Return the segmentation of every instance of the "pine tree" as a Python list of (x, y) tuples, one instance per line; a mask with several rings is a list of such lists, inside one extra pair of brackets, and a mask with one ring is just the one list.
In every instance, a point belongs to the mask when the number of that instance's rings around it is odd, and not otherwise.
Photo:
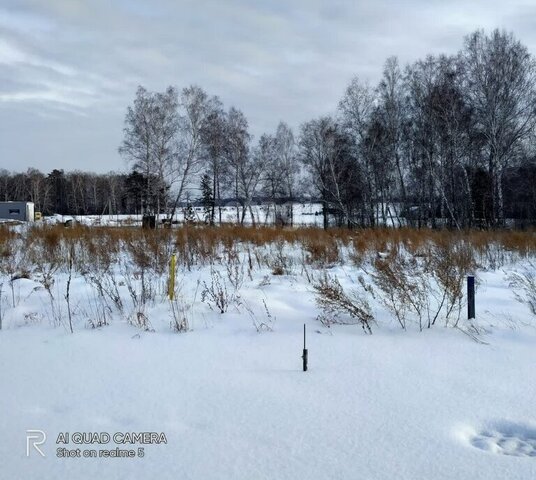
[(191, 203), (189, 201), (184, 209), (184, 220), (185, 224), (195, 224), (196, 222), (196, 216), (193, 208)]
[(214, 209), (215, 203), (214, 196), (212, 188), (212, 180), (210, 174), (207, 172), (203, 174), (201, 180), (202, 202), (204, 209), (204, 219), (205, 223), (210, 225), (214, 225)]

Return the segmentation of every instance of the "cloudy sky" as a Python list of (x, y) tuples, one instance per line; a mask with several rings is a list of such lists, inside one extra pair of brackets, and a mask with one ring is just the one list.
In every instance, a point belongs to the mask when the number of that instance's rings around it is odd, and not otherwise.
[(233, 105), (245, 112), (254, 136), (273, 131), (281, 119), (296, 129), (302, 121), (333, 111), (347, 84), (355, 74), (373, 84), (378, 80), (385, 58), (396, 54), (403, 65), (431, 53), (455, 53), (461, 46), (465, 35), (478, 28), (491, 29), (497, 27), (513, 31), (532, 53), (536, 53), (536, 0), (487, 1), (483, 0), (372, 0), (368, 1), (262, 0), (0, 0), (0, 167), (21, 172), (32, 166), (48, 173), (54, 168), (97, 171), (124, 170), (128, 167), (116, 151), (121, 140), (124, 114), (139, 84), (151, 90), (162, 90), (168, 85), (182, 87), (197, 83), (210, 94), (220, 96), (226, 107)]

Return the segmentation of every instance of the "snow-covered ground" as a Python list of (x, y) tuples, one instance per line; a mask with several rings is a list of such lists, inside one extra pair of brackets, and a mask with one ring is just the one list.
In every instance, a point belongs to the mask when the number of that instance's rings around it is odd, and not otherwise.
[[(126, 226), (141, 225), (143, 215), (125, 214), (107, 215), (56, 215), (44, 217), (44, 223), (63, 223), (69, 220), (73, 220), (84, 225), (97, 226), (103, 225), (112, 226)], [(322, 206), (318, 203), (294, 203), (293, 208), (293, 223), (297, 226), (322, 226)], [(253, 205), (251, 209), (254, 219), (252, 220), (250, 210), (246, 211), (244, 222), (245, 226), (254, 223), (258, 225), (271, 225), (275, 223), (274, 210), (274, 204)], [(236, 206), (221, 206), (223, 224), (237, 224), (237, 211)], [(204, 223), (204, 207), (192, 207), (193, 220), (200, 223)], [(179, 208), (173, 217), (173, 221), (183, 222), (185, 217), (185, 209)], [(288, 214), (290, 207), (283, 205), (277, 207), (279, 212)], [(216, 209), (216, 224), (220, 215)], [(161, 220), (168, 217), (164, 214), (160, 214)], [(242, 214), (242, 207), (239, 207), (239, 218)], [(289, 216), (286, 221), (289, 222)]]
[[(189, 305), (190, 331), (178, 335), (169, 327), (173, 317), (170, 303), (165, 300), (165, 285), (157, 285), (156, 299), (146, 312), (151, 332), (136, 328), (119, 315), (111, 315), (110, 325), (94, 329), (88, 327), (88, 319), (100, 317), (94, 290), (79, 275), (72, 278), (71, 295), (74, 335), (67, 328), (65, 295), (66, 273), (59, 274), (50, 295), (36, 278), (15, 280), (13, 291), (4, 284), (3, 329), (0, 333), (0, 441), (0, 479), (38, 478), (43, 480), (74, 479), (384, 479), (410, 480), (423, 479), (536, 479), (536, 331), (528, 307), (515, 301), (503, 271), (480, 271), (476, 307), (481, 344), (457, 329), (438, 326), (419, 333), (415, 327), (403, 332), (380, 305), (372, 305), (378, 322), (369, 336), (358, 326), (322, 326), (316, 319), (318, 312), (311, 287), (297, 269), (290, 275), (272, 275), (269, 269), (254, 271), (252, 279), (245, 277), (237, 298), (222, 315), (200, 300), (204, 282), (210, 282), (209, 267), (197, 267), (189, 271), (181, 267), (178, 280), (182, 297)], [(131, 432), (164, 433), (166, 444), (119, 443)], [(44, 458), (33, 448), (27, 457), (27, 430), (45, 431)], [(115, 448), (134, 451), (134, 458), (83, 458), (84, 450), (116, 452)], [(329, 269), (346, 288), (355, 283), (355, 271), (347, 264)], [(108, 443), (75, 444), (76, 434), (95, 432), (111, 435)], [(308, 326), (309, 371), (301, 372), (303, 323)], [(126, 284), (118, 285), (127, 311), (130, 307)], [(80, 457), (57, 457), (67, 449)], [(271, 331), (256, 332), (261, 322), (270, 327)]]

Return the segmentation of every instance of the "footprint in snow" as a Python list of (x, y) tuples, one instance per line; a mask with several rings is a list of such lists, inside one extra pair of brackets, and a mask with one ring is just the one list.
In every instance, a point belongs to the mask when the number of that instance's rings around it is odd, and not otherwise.
[(506, 421), (501, 421), (490, 424), (488, 428), (480, 429), (482, 430), (468, 432), (464, 435), (468, 441), (470, 445), (481, 450), (496, 454), (521, 457), (532, 457), (536, 458), (536, 427), (521, 423), (517, 423)]

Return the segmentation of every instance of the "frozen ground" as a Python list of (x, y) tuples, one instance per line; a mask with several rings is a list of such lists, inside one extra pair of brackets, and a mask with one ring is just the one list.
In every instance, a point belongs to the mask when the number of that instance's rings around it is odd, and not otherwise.
[[(477, 310), (485, 344), (477, 343), (456, 329), (438, 327), (426, 332), (400, 331), (379, 311), (380, 323), (369, 337), (357, 326), (324, 328), (317, 322), (313, 296), (305, 282), (281, 275), (259, 289), (259, 278), (243, 288), (243, 298), (252, 305), (262, 295), (275, 319), (272, 332), (256, 333), (249, 316), (232, 308), (221, 316), (199, 303), (193, 312), (192, 332), (177, 335), (169, 329), (170, 316), (163, 303), (151, 315), (154, 332), (144, 332), (116, 318), (109, 327), (87, 329), (77, 316), (74, 335), (62, 327), (53, 328), (47, 318), (31, 314), (45, 309), (47, 297), (31, 280), (19, 280), (15, 292), (21, 306), (6, 311), (4, 328), (0, 333), (0, 441), (0, 479), (37, 478), (41, 480), (82, 479), (334, 479), (436, 479), (536, 479), (536, 334), (527, 308), (514, 301), (502, 273), (481, 273), (481, 284), (477, 294)], [(159, 432), (166, 434), (167, 444), (127, 445), (111, 443), (100, 445), (55, 444), (61, 432)], [(143, 449), (143, 458), (57, 458), (57, 447), (71, 449)], [(34, 451), (26, 457), (26, 431), (34, 429), (45, 431), (44, 458)], [(301, 372), (302, 324), (308, 323), (309, 372)], [(85, 287), (81, 280), (73, 286), (81, 293)]]
[[(62, 215), (56, 215), (44, 218), (44, 222), (51, 223), (64, 222), (71, 219), (86, 225), (93, 225), (128, 226), (141, 224), (142, 215), (133, 215), (123, 214), (119, 215), (86, 215), (82, 216)], [(293, 207), (293, 225), (298, 226), (322, 226), (322, 205), (318, 203), (295, 203)], [(274, 205), (252, 205), (255, 224), (260, 225), (271, 225), (275, 223), (274, 216)], [(236, 224), (236, 206), (223, 206), (222, 211), (222, 223), (229, 224)], [(200, 223), (204, 222), (204, 207), (193, 207), (194, 220)], [(173, 219), (179, 222), (184, 221), (184, 209), (179, 207)], [(244, 221), (244, 225), (252, 225), (251, 213), (247, 210)], [(279, 212), (288, 214), (288, 206), (278, 206)], [(398, 205), (390, 205), (392, 216), (399, 209)], [(377, 223), (381, 225), (380, 206), (378, 206)], [(392, 225), (398, 222), (391, 218), (387, 225)], [(216, 211), (216, 223), (218, 223), (218, 211)], [(167, 218), (162, 213), (161, 218)]]
[[(44, 218), (44, 222), (51, 223), (64, 222), (68, 220), (73, 219), (80, 223), (87, 225), (96, 225), (123, 226), (141, 225), (142, 215), (129, 214), (107, 215), (55, 215)], [(322, 206), (318, 203), (295, 203), (293, 209), (294, 225), (299, 226), (322, 226)], [(270, 225), (274, 224), (274, 205), (253, 205), (252, 207), (255, 223), (258, 225)], [(235, 206), (222, 206), (222, 223), (227, 224), (237, 224), (236, 218), (237, 214)], [(204, 219), (204, 207), (192, 207), (193, 215), (196, 222), (203, 223)], [(178, 208), (173, 219), (173, 221), (184, 222), (184, 208)], [(244, 225), (252, 225), (251, 213), (247, 210), (244, 221)], [(286, 206), (279, 206), (279, 211), (283, 212), (287, 211)], [(216, 210), (216, 224), (219, 217), (218, 210)], [(164, 219), (167, 215), (161, 214), (159, 218)], [(239, 216), (241, 216), (242, 211), (240, 206)]]

